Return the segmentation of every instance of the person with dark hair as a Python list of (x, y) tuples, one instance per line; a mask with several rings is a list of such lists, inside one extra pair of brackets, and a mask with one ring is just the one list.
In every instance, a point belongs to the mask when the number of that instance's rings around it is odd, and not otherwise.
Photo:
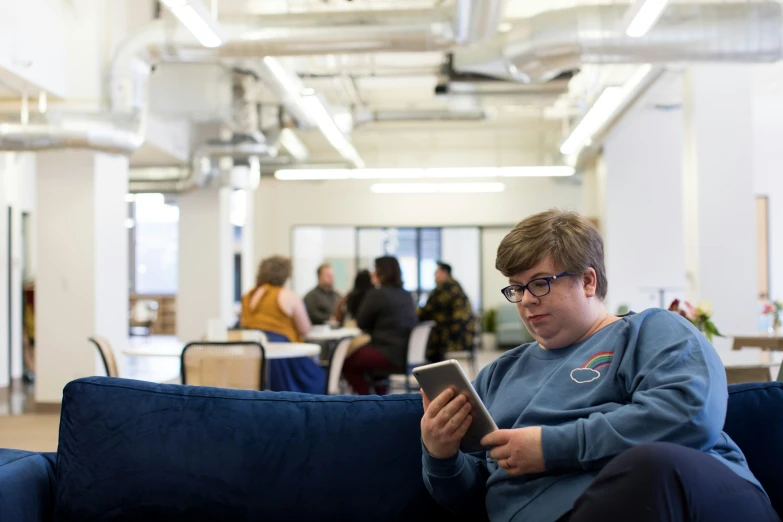
[(355, 320), (360, 306), (368, 291), (374, 287), (371, 275), (368, 270), (360, 270), (356, 275), (353, 288), (345, 297), (341, 299), (336, 308), (334, 313), (334, 317), (338, 323), (342, 324), (347, 320)]
[(424, 414), (421, 422), (424, 484), (437, 502), (455, 512), (495, 521), (580, 522), (693, 522), (781, 522), (739, 447), (723, 430), (728, 400), (726, 373), (718, 353), (703, 334), (681, 315), (657, 308), (618, 317), (609, 313), (604, 303), (608, 288), (602, 237), (591, 221), (573, 212), (551, 210), (525, 218), (500, 242), (495, 266), (510, 282), (501, 291), (505, 299), (515, 304), (521, 319), (535, 339), (504, 354), (481, 371), (472, 384), (499, 428), (480, 441), (487, 451), (468, 454), (460, 450), (460, 443), (472, 421), (470, 401), (450, 389), (433, 398), (423, 396)]
[(430, 292), (426, 305), (418, 311), (419, 319), (423, 321), (431, 320), (435, 322), (428, 341), (427, 358), (429, 362), (439, 362), (451, 351), (462, 351), (472, 349), (475, 335), (475, 323), (470, 301), (461, 286), (452, 276), (452, 267), (445, 262), (438, 262), (435, 272), (436, 288)]
[(327, 263), (323, 263), (318, 267), (317, 272), (318, 282), (317, 286), (304, 297), (304, 301), (310, 321), (315, 325), (326, 324), (332, 318), (335, 308), (341, 297), (339, 293), (334, 290), (334, 274), (332, 266)]
[[(370, 393), (368, 378), (372, 372), (387, 372), (402, 371), (406, 365), (409, 334), (417, 321), (413, 303), (410, 294), (404, 290), (400, 267), (396, 258), (387, 256), (375, 259), (375, 274), (379, 287), (368, 290), (356, 314), (357, 325), (371, 336), (369, 345), (360, 348), (344, 361), (343, 375), (357, 394), (366, 395)], [(384, 394), (386, 390), (375, 388), (377, 393)]]

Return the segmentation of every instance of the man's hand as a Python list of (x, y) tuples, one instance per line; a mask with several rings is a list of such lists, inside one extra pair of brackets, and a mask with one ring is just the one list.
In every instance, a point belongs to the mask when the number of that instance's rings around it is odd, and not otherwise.
[(505, 430), (498, 430), (483, 437), (481, 441), (482, 446), (493, 447), (488, 456), (498, 461), (499, 466), (503, 468), (509, 476), (518, 476), (544, 472), (546, 468), (543, 454), (542, 441), (542, 428), (537, 426)]
[(432, 402), (422, 390), (424, 413), (421, 423), (422, 440), (429, 454), (437, 458), (448, 458), (457, 454), (462, 439), (469, 429), (472, 419), (470, 414), (471, 406), (465, 395), (459, 395), (455, 397), (455, 389), (449, 388), (439, 395)]

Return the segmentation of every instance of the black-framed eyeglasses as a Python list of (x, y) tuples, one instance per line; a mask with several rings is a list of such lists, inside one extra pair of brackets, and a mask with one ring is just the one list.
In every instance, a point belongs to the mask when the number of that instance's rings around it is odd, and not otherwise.
[(550, 293), (551, 289), (551, 282), (561, 277), (575, 275), (567, 272), (562, 273), (554, 276), (533, 279), (525, 285), (511, 285), (500, 290), (504, 296), (509, 302), (514, 303), (520, 302), (523, 298), (526, 289), (535, 297), (542, 297)]

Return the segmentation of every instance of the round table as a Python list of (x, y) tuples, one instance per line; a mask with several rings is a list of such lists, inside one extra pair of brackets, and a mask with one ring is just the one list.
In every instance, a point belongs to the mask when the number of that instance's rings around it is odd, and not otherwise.
[(305, 337), (309, 341), (317, 342), (334, 341), (338, 341), (345, 338), (351, 337), (355, 337), (362, 333), (360, 328), (349, 328), (332, 329), (314, 329)]
[[(265, 350), (265, 356), (267, 360), (306, 357), (314, 357), (320, 355), (322, 349), (318, 344), (306, 343), (268, 342), (264, 344)], [(181, 347), (169, 345), (164, 346), (149, 346), (129, 347), (124, 349), (122, 353), (128, 356), (150, 356), (173, 357), (180, 357), (184, 346)]]

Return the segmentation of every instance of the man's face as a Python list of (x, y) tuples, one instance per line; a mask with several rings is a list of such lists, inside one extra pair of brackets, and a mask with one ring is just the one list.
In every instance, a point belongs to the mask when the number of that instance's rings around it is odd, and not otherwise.
[[(595, 277), (588, 277), (586, 281), (581, 274), (571, 276), (564, 276), (550, 282), (550, 294), (535, 298), (527, 289), (523, 295), (522, 300), (516, 303), (520, 317), (534, 338), (546, 349), (555, 349), (569, 346), (580, 339), (590, 327), (591, 322), (589, 297), (595, 295)], [(562, 270), (548, 257), (533, 267), (509, 278), (509, 284), (527, 285), (531, 280), (560, 274)]]
[(333, 269), (330, 267), (326, 267), (320, 271), (322, 272), (319, 277), (319, 286), (332, 287), (334, 282), (334, 278)]
[(449, 276), (447, 272), (438, 267), (435, 271), (435, 280), (436, 284), (441, 284), (447, 280)]

